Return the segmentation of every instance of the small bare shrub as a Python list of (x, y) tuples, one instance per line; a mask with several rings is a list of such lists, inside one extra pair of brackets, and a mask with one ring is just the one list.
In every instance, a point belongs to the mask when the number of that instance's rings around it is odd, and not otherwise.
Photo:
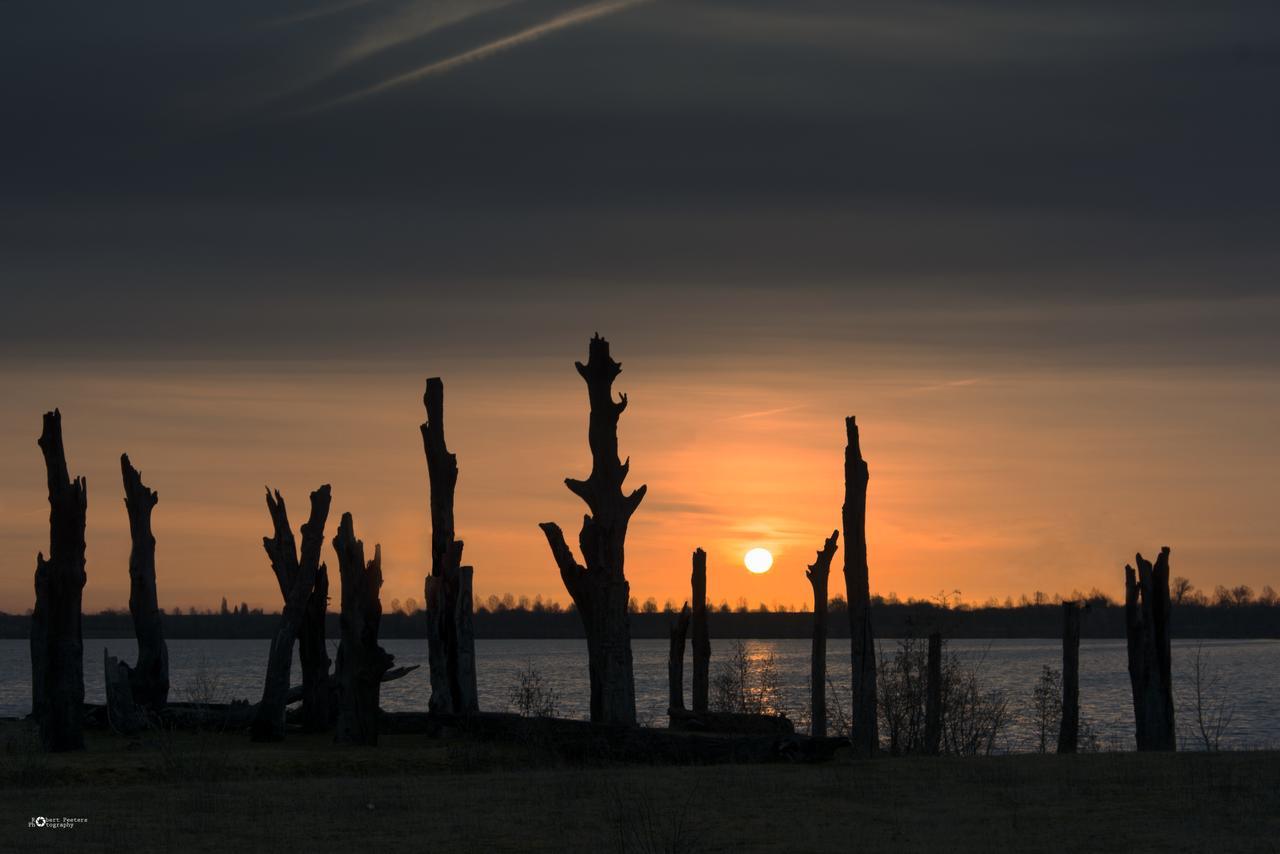
[[(982, 675), (984, 658), (969, 666), (946, 650), (944, 645), (941, 682), (942, 730), (941, 748), (944, 753), (963, 755), (989, 754), (1005, 744), (1012, 718), (1008, 700), (1003, 691), (988, 687)], [(927, 643), (921, 638), (907, 637), (900, 640), (892, 659), (881, 656), (878, 669), (879, 712), (881, 735), (891, 756), (923, 752), (927, 694)]]
[(187, 701), (200, 708), (206, 709), (217, 703), (222, 695), (222, 685), (220, 677), (210, 663), (206, 655), (202, 652), (196, 663), (195, 669), (190, 682), (183, 693)]
[(560, 697), (559, 692), (545, 681), (541, 672), (529, 661), (525, 667), (516, 673), (516, 681), (510, 688), (508, 694), (508, 709), (526, 717), (555, 717), (558, 712)]
[(944, 752), (960, 755), (989, 755), (1006, 744), (1012, 716), (1009, 702), (1003, 690), (987, 688), (982, 675), (982, 668), (985, 657), (975, 664), (966, 666), (953, 657), (944, 660), (942, 693), (943, 721), (942, 746)]
[(1204, 647), (1203, 642), (1197, 642), (1191, 656), (1191, 662), (1187, 675), (1191, 694), (1183, 703), (1182, 719), (1190, 721), (1190, 736), (1184, 735), (1184, 743), (1189, 742), (1201, 747), (1208, 752), (1221, 750), (1224, 738), (1230, 727), (1234, 711), (1234, 707), (1219, 672), (1212, 664), (1210, 653)]
[(1037, 752), (1042, 753), (1050, 752), (1051, 748), (1056, 742), (1062, 719), (1062, 680), (1061, 671), (1044, 665), (1033, 689), (1030, 707), (1028, 711), (1036, 741)]
[(789, 705), (774, 655), (770, 652), (753, 657), (743, 642), (739, 640), (734, 643), (729, 659), (720, 663), (710, 685), (709, 707), (714, 711), (721, 712), (786, 716)]

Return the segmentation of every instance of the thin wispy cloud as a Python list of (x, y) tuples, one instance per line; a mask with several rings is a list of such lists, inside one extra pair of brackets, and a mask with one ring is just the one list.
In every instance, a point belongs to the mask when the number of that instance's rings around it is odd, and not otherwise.
[(906, 390), (905, 393), (911, 394), (950, 390), (978, 385), (984, 381), (980, 378), (968, 378), (958, 380), (948, 381), (932, 384), (920, 386)]
[(792, 411), (802, 408), (799, 406), (786, 406), (764, 410), (742, 413), (726, 417), (722, 420), (729, 421), (755, 419), (762, 418)]
[(350, 0), (337, 4), (308, 10), (294, 14), (269, 19), (260, 25), (262, 30), (272, 30), (323, 19), (373, 4), (378, 0)]
[(632, 7), (648, 3), (653, 0), (608, 0), (569, 11), (536, 25), (453, 56), (433, 62), (409, 72), (397, 75), (369, 87), (329, 101), (317, 107), (302, 111), (302, 115), (325, 111), (373, 96), (403, 85), (448, 72), (542, 38), (555, 32), (621, 12)]

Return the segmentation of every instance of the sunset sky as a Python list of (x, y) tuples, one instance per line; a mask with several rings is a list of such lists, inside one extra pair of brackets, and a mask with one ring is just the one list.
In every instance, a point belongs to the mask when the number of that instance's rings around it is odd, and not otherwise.
[[(280, 488), (300, 526), (312, 487), (333, 484), (332, 538), (340, 512), (352, 511), (360, 538), (383, 544), (384, 600), (421, 598), (430, 537), (420, 401), (426, 376), (444, 377), (448, 440), (460, 463), (456, 521), (480, 593), (567, 599), (537, 523), (556, 520), (574, 540), (585, 507), (561, 483), (589, 472), (586, 388), (573, 369), (596, 330), (610, 340), (630, 402), (619, 429), (633, 484), (650, 488), (629, 529), (627, 574), (636, 598), (687, 599), (690, 552), (708, 550), (710, 599), (808, 605), (804, 567), (840, 520), (845, 415), (857, 415), (871, 472), (868, 527), (872, 591), (922, 598), (958, 588), (967, 601), (1096, 587), (1119, 596), (1126, 559), (1171, 545), (1173, 572), (1198, 584), (1280, 585), (1275, 522), (1280, 501), (1280, 111), (1280, 6), (1272, 2), (1098, 3), (619, 0), (591, 3), (536, 0), (230, 0), (206, 4), (69, 2), (0, 4), (0, 290), (0, 611), (30, 608), (36, 552), (48, 548), (48, 508), (38, 438), (41, 412), (60, 406), (71, 471), (89, 477), (87, 610), (126, 605), (128, 536), (118, 458), (126, 450), (161, 499), (154, 515), (161, 605), (215, 607), (221, 596), (274, 610), (280, 597), (260, 541), (270, 528), (262, 487)], [(758, 545), (775, 553), (772, 572), (748, 575), (741, 556)]]

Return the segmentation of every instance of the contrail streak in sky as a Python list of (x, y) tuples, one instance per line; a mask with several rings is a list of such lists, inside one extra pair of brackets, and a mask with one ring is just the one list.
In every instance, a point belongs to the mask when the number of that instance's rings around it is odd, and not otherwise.
[(450, 57), (440, 60), (406, 73), (395, 76), (369, 87), (340, 97), (302, 113), (320, 112), (351, 102), (363, 99), (402, 85), (446, 72), (536, 40), (557, 31), (616, 13), (652, 0), (609, 0), (576, 9), (524, 30)]

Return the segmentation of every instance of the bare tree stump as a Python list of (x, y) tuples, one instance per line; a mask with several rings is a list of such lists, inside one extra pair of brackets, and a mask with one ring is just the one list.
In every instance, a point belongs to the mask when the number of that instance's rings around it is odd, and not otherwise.
[(441, 378), (429, 378), (423, 400), (428, 419), (421, 427), (430, 485), (430, 506), (432, 522), (432, 568), (425, 586), (432, 693), (429, 702), (430, 711), (441, 714), (470, 714), (478, 711), (478, 692), (476, 683), (471, 584), (474, 569), (460, 565), (463, 543), (455, 539), (454, 500), (458, 471), (456, 456), (448, 451), (444, 433), (443, 386)]
[(340, 697), (335, 740), (344, 743), (376, 745), (378, 740), (379, 698), (381, 679), (392, 665), (394, 659), (377, 644), (381, 609), (379, 594), (382, 583), (380, 546), (375, 545), (374, 559), (365, 564), (363, 543), (355, 537), (351, 513), (344, 513), (333, 546), (338, 555), (341, 580), (341, 634), (337, 672), (340, 685)]
[(687, 602), (677, 618), (671, 622), (669, 629), (670, 637), (670, 646), (668, 667), (669, 689), (669, 716), (685, 709), (683, 697), (684, 661), (686, 641), (690, 620), (690, 610)]
[(1176, 744), (1171, 674), (1169, 567), (1169, 547), (1163, 547), (1154, 565), (1136, 554), (1137, 570), (1130, 566), (1125, 566), (1126, 586), (1125, 615), (1129, 670), (1134, 704), (1137, 748), (1141, 751), (1174, 751)]
[[(267, 505), (274, 524), (274, 536), (262, 540), (284, 597), (284, 605), (276, 633), (272, 638), (262, 700), (258, 704), (251, 732), (254, 741), (278, 741), (284, 739), (285, 711), (294, 646), (320, 571), (320, 556), (323, 545), (324, 528), (331, 502), (331, 487), (326, 484), (310, 494), (311, 508), (309, 520), (301, 529), (302, 539), (300, 554), (294, 551), (294, 541), (284, 502), (279, 493), (267, 492)], [(309, 675), (304, 668), (304, 681)], [(309, 692), (304, 687), (304, 698)]]
[(541, 523), (563, 581), (582, 618), (588, 646), (590, 689), (590, 714), (592, 722), (635, 725), (635, 693), (628, 608), (629, 586), (624, 574), (624, 546), (628, 522), (646, 494), (645, 485), (628, 495), (621, 491), (630, 463), (618, 460), (617, 422), (628, 401), (624, 393), (616, 403), (612, 397), (612, 385), (622, 366), (610, 358), (608, 341), (596, 335), (590, 342), (588, 363), (575, 365), (587, 385), (590, 407), (588, 440), (594, 462), (588, 480), (565, 479), (566, 486), (590, 507), (579, 536), (579, 544), (586, 566), (578, 564), (558, 524)]
[(692, 589), (692, 642), (693, 664), (692, 691), (692, 709), (698, 713), (708, 712), (710, 655), (711, 651), (707, 621), (707, 580), (706, 553), (699, 547), (693, 555), (691, 583)]
[(42, 433), (38, 442), (45, 460), (50, 508), (50, 553), (47, 561), (42, 553), (38, 555), (35, 576), (36, 601), (32, 616), (31, 644), (33, 675), (33, 714), (38, 718), (42, 743), (47, 751), (83, 750), (83, 713), (84, 689), (81, 614), (82, 591), (85, 584), (85, 526), (88, 488), (84, 478), (70, 479), (63, 442), (60, 410), (44, 413)]
[(879, 747), (876, 680), (876, 654), (872, 624), (865, 526), (869, 469), (861, 454), (855, 417), (846, 418), (847, 444), (845, 458), (845, 498), (842, 513), (846, 544), (844, 566), (851, 636), (852, 700), (851, 714), (852, 724), (851, 738), (855, 755), (866, 757), (875, 754)]
[(108, 723), (115, 732), (126, 735), (132, 735), (144, 729), (147, 724), (146, 714), (136, 705), (134, 697), (134, 689), (131, 683), (132, 670), (126, 663), (119, 661), (104, 648), (104, 683)]
[(811, 736), (825, 738), (827, 731), (826, 684), (826, 659), (828, 596), (828, 581), (831, 564), (838, 546), (838, 529), (826, 540), (823, 548), (818, 552), (814, 563), (809, 566), (806, 575), (813, 589), (814, 601), (814, 619), (811, 656)]
[(1069, 601), (1063, 603), (1062, 668), (1062, 705), (1057, 753), (1077, 753), (1079, 721), (1079, 653), (1082, 609), (1079, 602)]
[(924, 739), (924, 753), (937, 756), (940, 752), (942, 724), (942, 676), (941, 653), (942, 649), (941, 634), (933, 631), (928, 638), (927, 678), (926, 693), (926, 717)]
[(164, 639), (158, 602), (155, 561), (155, 540), (151, 526), (151, 513), (158, 501), (158, 494), (144, 485), (140, 473), (132, 465), (127, 454), (121, 454), (121, 468), (132, 544), (129, 561), (130, 589), (129, 605), (138, 646), (137, 667), (126, 668), (134, 704), (155, 712), (167, 703), (169, 688), (169, 663), (167, 645)]

